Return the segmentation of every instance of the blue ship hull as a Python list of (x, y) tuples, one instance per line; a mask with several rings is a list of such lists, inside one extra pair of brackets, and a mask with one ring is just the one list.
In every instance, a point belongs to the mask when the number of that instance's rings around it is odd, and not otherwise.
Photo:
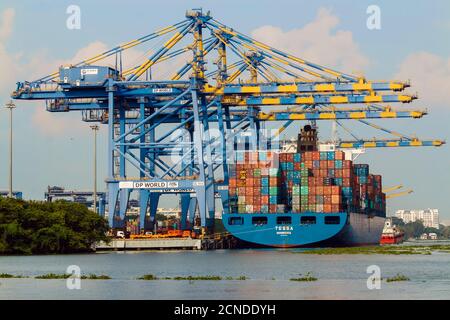
[(379, 244), (380, 239), (384, 225), (385, 218), (381, 217), (358, 213), (348, 213), (344, 212), (332, 213), (314, 213), (271, 214), (223, 214), (223, 223), (226, 229), (235, 237), (245, 242), (259, 246), (278, 247), (325, 246), (355, 246), (375, 244)]

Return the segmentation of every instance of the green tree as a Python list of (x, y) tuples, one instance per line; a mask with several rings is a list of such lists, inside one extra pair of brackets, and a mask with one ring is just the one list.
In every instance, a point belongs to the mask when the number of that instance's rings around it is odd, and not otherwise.
[(109, 228), (106, 220), (80, 204), (64, 201), (58, 201), (53, 203), (45, 202), (28, 201), (6, 198), (0, 198), (0, 254), (64, 253), (89, 251), (94, 243), (98, 241), (108, 241), (106, 234)]

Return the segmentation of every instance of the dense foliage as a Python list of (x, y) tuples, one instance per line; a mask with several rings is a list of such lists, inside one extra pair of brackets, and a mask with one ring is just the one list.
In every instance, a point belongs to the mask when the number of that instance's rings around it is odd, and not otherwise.
[(0, 197), (0, 254), (29, 254), (62, 253), (83, 252), (90, 251), (92, 246), (96, 241), (107, 240), (108, 225), (106, 220), (80, 204), (63, 201), (47, 202), (27, 201)]
[(415, 238), (419, 238), (423, 233), (436, 233), (440, 239), (450, 239), (450, 226), (445, 226), (441, 224), (438, 229), (424, 226), (422, 221), (420, 220), (414, 222), (404, 223), (403, 220), (393, 216), (393, 223), (398, 226), (400, 230), (402, 230), (405, 234), (405, 239)]

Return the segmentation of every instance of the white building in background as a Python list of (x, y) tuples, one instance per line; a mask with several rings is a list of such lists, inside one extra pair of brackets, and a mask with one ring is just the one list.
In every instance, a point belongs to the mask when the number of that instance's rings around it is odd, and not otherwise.
[(425, 227), (430, 227), (434, 228), (439, 229), (439, 213), (438, 209), (427, 209), (425, 210), (397, 210), (395, 214), (396, 217), (402, 219), (406, 223), (413, 222), (418, 220), (422, 220)]

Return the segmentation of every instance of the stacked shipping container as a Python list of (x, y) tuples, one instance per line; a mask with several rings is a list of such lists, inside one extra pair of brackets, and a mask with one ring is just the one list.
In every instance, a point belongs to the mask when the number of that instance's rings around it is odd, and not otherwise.
[(256, 151), (254, 152), (237, 152), (236, 157), (236, 163), (229, 166), (229, 191), (231, 212), (246, 213), (280, 213), (291, 212), (295, 213), (308, 212), (329, 213), (346, 211), (372, 213), (383, 216), (385, 215), (385, 196), (382, 192), (381, 176), (369, 174), (369, 165), (352, 164), (351, 160), (346, 160), (342, 151), (326, 152), (312, 151), (300, 153), (279, 153), (268, 151)]

